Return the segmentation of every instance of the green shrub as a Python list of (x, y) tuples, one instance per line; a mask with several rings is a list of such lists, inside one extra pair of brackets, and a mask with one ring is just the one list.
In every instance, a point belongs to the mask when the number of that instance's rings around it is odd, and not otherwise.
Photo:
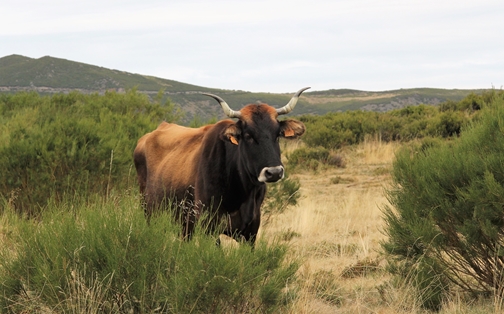
[(482, 109), (488, 101), (488, 99), (485, 100), (485, 97), (472, 93), (466, 97), (461, 101), (459, 103), (457, 106), (458, 111), (459, 110), (466, 111), (474, 111)]
[(276, 183), (272, 184), (268, 184), (266, 197), (261, 210), (263, 214), (275, 214), (282, 213), (287, 207), (292, 205), (296, 205), (301, 195), (299, 190), (300, 188), (300, 183), (298, 179), (292, 179), (286, 174), (284, 178), (280, 181)]
[(459, 136), (461, 131), (462, 127), (466, 125), (469, 119), (465, 115), (463, 112), (457, 111), (448, 111), (440, 114), (435, 117), (428, 128), (428, 134), (431, 136), (436, 136), (446, 138), (455, 136)]
[(202, 117), (198, 115), (195, 115), (191, 121), (189, 122), (188, 126), (193, 128), (197, 128), (208, 124), (214, 124), (218, 121), (216, 116), (215, 118), (215, 116), (211, 118), (206, 121), (204, 121)]
[(420, 145), (418, 149), (423, 152), (424, 152), (430, 148), (432, 147), (436, 147), (441, 146), (447, 142), (443, 142), (440, 138), (436, 137), (425, 137), (420, 141)]
[(392, 207), (385, 207), (386, 232), (389, 238), (382, 245), (386, 252), (391, 255), (391, 271), (402, 276), (409, 273), (413, 282), (422, 291), (424, 307), (438, 309), (450, 282), (473, 294), (484, 293), (501, 293), (503, 289), (502, 270), (504, 266), (503, 252), (504, 238), (504, 164), (501, 159), (504, 154), (504, 94), (501, 93), (482, 110), (480, 118), (457, 139), (448, 143), (433, 143), (416, 149), (409, 147), (398, 154), (393, 166), (393, 186), (387, 193)]
[(458, 102), (452, 101), (441, 103), (438, 107), (426, 105), (410, 106), (384, 113), (361, 111), (333, 112), (322, 116), (303, 116), (299, 118), (307, 127), (306, 133), (303, 137), (303, 141), (310, 147), (323, 147), (330, 150), (338, 149), (343, 146), (361, 143), (368, 136), (376, 136), (382, 141), (409, 141), (426, 137), (440, 137), (445, 138), (458, 136), (462, 128), (472, 119), (477, 116), (477, 112), (484, 107), (495, 97), (502, 95), (504, 91), (493, 91), (485, 92), (480, 95), (472, 94)]
[(442, 112), (449, 111), (453, 111), (458, 110), (458, 102), (452, 100), (448, 100), (439, 104), (439, 110)]
[(334, 151), (331, 151), (323, 147), (319, 146), (320, 147), (306, 147), (298, 148), (288, 155), (288, 161), (289, 167), (295, 168), (299, 168), (314, 171), (318, 170), (325, 165), (335, 166), (337, 167), (344, 168), (346, 165), (345, 161), (342, 156), (338, 154)]
[(388, 133), (383, 129), (385, 125), (379, 126), (379, 114), (374, 112), (352, 111), (340, 113), (330, 113), (320, 117), (304, 116), (299, 119), (305, 123), (307, 130), (302, 139), (310, 146), (315, 147), (320, 146), (329, 149), (336, 149), (346, 145), (351, 145), (361, 142), (366, 134), (373, 134), (382, 131)]
[(66, 194), (72, 195), (81, 191), (106, 195), (114, 188), (122, 189), (128, 186), (132, 169), (132, 153), (138, 139), (147, 132), (152, 130), (163, 120), (174, 121), (180, 116), (171, 103), (163, 104), (152, 102), (144, 95), (133, 90), (123, 94), (113, 93), (86, 95), (75, 92), (47, 97), (39, 96), (33, 93), (23, 93), (0, 96), (2, 115), (5, 120), (0, 148), (0, 167), (4, 170), (0, 179), (0, 195), (9, 195), (12, 191), (16, 191), (17, 197), (14, 205), (18, 211), (36, 215), (51, 196), (61, 200)]
[(288, 158), (288, 162), (290, 166), (294, 167), (298, 166), (304, 168), (311, 168), (310, 164), (314, 161), (324, 163), (326, 163), (328, 159), (330, 154), (329, 150), (323, 147), (303, 147), (295, 150), (289, 154)]
[(253, 250), (249, 245), (241, 245), (236, 248), (220, 248), (215, 245), (215, 236), (205, 235), (200, 226), (190, 242), (181, 241), (179, 224), (174, 223), (169, 212), (165, 212), (152, 219), (149, 226), (138, 206), (138, 198), (126, 195), (112, 195), (108, 201), (97, 200), (90, 205), (80, 201), (50, 203), (39, 221), (22, 219), (8, 211), (3, 215), (9, 215), (10, 232), (8, 242), (12, 245), (1, 248), (0, 265), (0, 311), (7, 313), (40, 312), (75, 313), (168, 313), (238, 313), (275, 312), (287, 305), (288, 283), (294, 280), (297, 264), (285, 260), (286, 246), (258, 242)]

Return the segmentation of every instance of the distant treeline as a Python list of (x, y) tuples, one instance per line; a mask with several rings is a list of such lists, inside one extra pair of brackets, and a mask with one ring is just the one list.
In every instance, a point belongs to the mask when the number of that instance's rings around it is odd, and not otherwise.
[(421, 105), (408, 107), (383, 113), (363, 111), (352, 111), (329, 113), (322, 116), (301, 115), (300, 120), (305, 123), (307, 130), (303, 138), (304, 142), (311, 147), (322, 147), (326, 149), (337, 149), (343, 146), (356, 144), (361, 142), (369, 135), (375, 136), (383, 141), (406, 141), (428, 137), (435, 137), (446, 138), (459, 135), (463, 127), (474, 117), (476, 112), (490, 102), (497, 94), (503, 94), (502, 90), (494, 90), (480, 94), (471, 94), (460, 101), (446, 101), (437, 106)]

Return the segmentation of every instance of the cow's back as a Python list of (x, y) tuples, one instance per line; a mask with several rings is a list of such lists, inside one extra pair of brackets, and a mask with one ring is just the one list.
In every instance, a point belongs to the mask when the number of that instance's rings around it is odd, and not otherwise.
[(140, 190), (145, 196), (145, 200), (148, 207), (152, 207), (159, 203), (165, 196), (174, 196), (180, 199), (193, 196), (185, 192), (187, 191), (192, 194), (191, 189), (195, 184), (196, 172), (201, 144), (203, 138), (205, 133), (211, 126), (207, 126), (199, 128), (190, 128), (163, 122), (152, 132), (145, 135), (139, 139), (137, 146), (134, 152), (134, 160), (138, 176)]

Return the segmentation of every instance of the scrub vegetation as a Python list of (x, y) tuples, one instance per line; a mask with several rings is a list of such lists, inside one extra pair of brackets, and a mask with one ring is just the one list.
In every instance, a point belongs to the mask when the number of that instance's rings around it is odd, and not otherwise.
[[(0, 166), (4, 169), (0, 181), (0, 313), (218, 313), (282, 312), (287, 313), (427, 313), (434, 310), (443, 313), (498, 313), (503, 309), (502, 248), (504, 232), (503, 149), (504, 93), (500, 91), (472, 94), (458, 102), (445, 102), (436, 107), (419, 105), (382, 113), (356, 111), (297, 117), (306, 124), (307, 131), (302, 140), (280, 143), (289, 176), (279, 184), (271, 185), (263, 208), (264, 222), (255, 248), (226, 239), (216, 246), (217, 234), (206, 234), (203, 222), (191, 241), (184, 242), (169, 210), (160, 213), (148, 224), (144, 218), (132, 160), (132, 152), (139, 137), (155, 128), (161, 120), (180, 121), (181, 115), (172, 103), (159, 97), (152, 100), (132, 89), (123, 94), (113, 92), (86, 95), (75, 92), (50, 96), (22, 93), (0, 95)], [(189, 123), (195, 126), (202, 124), (200, 120)]]
[(190, 243), (182, 241), (179, 225), (174, 223), (169, 211), (158, 216), (148, 225), (139, 206), (139, 198), (129, 195), (112, 195), (110, 201), (80, 202), (76, 199), (68, 202), (48, 205), (45, 212), (36, 220), (25, 219), (5, 209), (2, 224), (3, 242), (11, 245), (10, 249), (4, 248), (0, 262), (1, 310), (8, 313), (218, 313), (275, 312), (289, 304), (292, 292), (293, 277), (298, 267), (295, 261), (286, 260), (287, 245), (258, 243), (253, 251), (250, 245), (242, 245), (232, 249), (217, 247), (215, 238), (198, 231)]

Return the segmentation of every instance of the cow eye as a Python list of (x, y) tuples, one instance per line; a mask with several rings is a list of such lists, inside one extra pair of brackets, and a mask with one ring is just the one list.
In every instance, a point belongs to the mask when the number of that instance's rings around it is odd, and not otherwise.
[(245, 133), (244, 135), (244, 139), (249, 142), (252, 142), (254, 140), (252, 136), (251, 137), (250, 133)]

